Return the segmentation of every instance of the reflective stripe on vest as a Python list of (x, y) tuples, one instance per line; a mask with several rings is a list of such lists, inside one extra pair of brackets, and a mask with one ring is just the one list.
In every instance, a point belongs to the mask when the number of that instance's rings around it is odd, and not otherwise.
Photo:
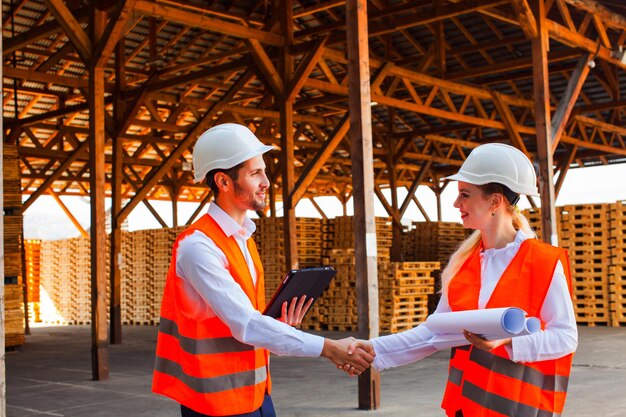
[(563, 392), (567, 392), (569, 377), (557, 375), (547, 375), (536, 369), (528, 367), (522, 364), (513, 362), (509, 360), (480, 349), (474, 348), (470, 354), (470, 360), (493, 372), (513, 378), (535, 386), (547, 391)]
[(160, 357), (156, 357), (155, 370), (176, 378), (195, 391), (195, 392), (204, 394), (220, 392), (233, 389), (255, 385), (267, 381), (267, 369), (265, 365), (254, 370), (236, 373), (215, 377), (200, 378), (191, 376), (185, 373), (180, 365), (176, 362)]
[(186, 352), (192, 354), (210, 354), (251, 351), (256, 349), (255, 347), (238, 341), (232, 337), (195, 339), (186, 337), (179, 334), (177, 324), (173, 321), (161, 316), (159, 327), (160, 332), (173, 336), (178, 340), (182, 349)]
[(466, 380), (463, 385), (462, 392), (463, 396), (475, 402), (483, 407), (497, 412), (507, 416), (522, 417), (558, 417), (562, 415), (526, 405), (486, 391)]

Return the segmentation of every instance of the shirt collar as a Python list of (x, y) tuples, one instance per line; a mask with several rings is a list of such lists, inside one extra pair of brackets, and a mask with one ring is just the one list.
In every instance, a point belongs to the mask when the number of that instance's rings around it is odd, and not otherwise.
[(524, 240), (528, 239), (532, 236), (527, 236), (520, 228), (515, 235), (514, 241), (507, 243), (506, 247), (500, 248), (492, 248), (482, 251), (481, 250), (481, 255), (491, 256), (501, 252), (504, 252), (510, 249), (514, 248), (518, 248), (522, 244)]
[(208, 214), (213, 218), (223, 231), (227, 237), (234, 236), (238, 238), (249, 239), (256, 230), (256, 225), (247, 215), (244, 219), (243, 226), (241, 226), (213, 201), (209, 206), (208, 210)]

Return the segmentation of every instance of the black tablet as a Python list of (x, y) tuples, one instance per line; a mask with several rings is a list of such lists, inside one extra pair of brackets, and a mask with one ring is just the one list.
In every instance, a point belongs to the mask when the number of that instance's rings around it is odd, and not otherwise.
[(263, 314), (276, 318), (281, 317), (281, 306), (286, 301), (290, 302), (295, 297), (299, 298), (303, 295), (307, 295), (307, 303), (309, 298), (317, 299), (328, 286), (333, 277), (336, 275), (336, 270), (328, 266), (322, 266), (318, 267), (289, 271), (287, 275), (268, 304)]

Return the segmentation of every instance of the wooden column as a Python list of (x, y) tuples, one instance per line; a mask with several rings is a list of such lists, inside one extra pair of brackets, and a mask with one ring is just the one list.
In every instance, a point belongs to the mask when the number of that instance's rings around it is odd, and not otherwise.
[[(6, 378), (5, 355), (5, 337), (4, 300), (4, 216), (0, 216), (0, 277), (3, 279), (0, 279), (0, 321), (0, 417), (6, 417)], [(4, 140), (0, 140), (0, 207), (4, 207), (4, 190), (3, 183), (4, 179), (3, 174), (4, 167), (3, 148)], [(3, 124), (3, 117), (0, 117), (0, 131), (4, 133)], [(0, 38), (0, 53), (3, 52), (2, 41)], [(0, 79), (3, 74), (3, 68), (0, 66)], [(2, 16), (2, 10), (0, 10), (0, 19)]]
[[(172, 206), (172, 227), (178, 227), (178, 196), (180, 192), (180, 187), (175, 184), (170, 187), (170, 194)], [(178, 180), (178, 175), (173, 172), (172, 175), (174, 181)]]
[[(376, 224), (374, 214), (374, 189), (370, 91), (369, 58), (367, 19), (367, 0), (348, 0), (346, 4), (348, 61), (350, 129), (354, 212), (356, 290), (357, 294), (358, 328), (358, 337), (366, 339), (378, 336), (379, 329)], [(380, 405), (380, 377), (377, 371), (371, 368), (359, 376), (359, 409), (377, 409)]]
[(122, 344), (121, 290), (121, 265), (124, 261), (121, 251), (121, 223), (117, 216), (122, 209), (121, 193), (123, 170), (123, 159), (122, 132), (126, 110), (125, 102), (121, 97), (121, 92), (125, 90), (125, 63), (124, 40), (123, 37), (116, 46), (115, 57), (115, 79), (117, 95), (115, 99), (114, 115), (115, 119), (115, 130), (117, 137), (112, 138), (112, 177), (111, 184), (112, 204), (111, 208), (110, 263), (110, 344)]
[(590, 66), (591, 54), (587, 53), (583, 53), (579, 59), (576, 67), (572, 73), (565, 91), (557, 108), (551, 123), (551, 142), (550, 153), (554, 154), (574, 106), (582, 89), (582, 87), (590, 71)]
[(546, 242), (556, 246), (558, 242), (556, 219), (554, 184), (553, 179), (553, 159), (552, 150), (550, 102), (548, 64), (549, 38), (546, 23), (546, 13), (544, 0), (533, 0), (532, 5), (538, 29), (538, 36), (532, 39), (533, 85), (535, 108), (536, 137), (537, 143), (537, 157), (535, 163), (536, 169), (538, 166), (538, 183), (541, 196), (542, 228), (542, 239)]
[(391, 197), (391, 209), (394, 217), (397, 217), (398, 221), (392, 222), (392, 236), (393, 236), (390, 256), (392, 261), (402, 262), (402, 226), (399, 222), (401, 219), (401, 215), (399, 207), (397, 188), (397, 177), (394, 160), (395, 142), (393, 136), (393, 127), (392, 127), (394, 111), (390, 111), (390, 123), (387, 147), (387, 168), (389, 173), (389, 177)]
[(281, 0), (279, 9), (281, 14), (281, 30), (286, 39), (286, 45), (281, 51), (280, 69), (283, 87), (280, 110), (280, 118), (282, 174), (284, 244), (287, 270), (292, 269), (297, 269), (299, 264), (297, 253), (295, 205), (291, 195), (295, 185), (294, 160), (293, 104), (295, 99), (287, 97), (287, 91), (286, 87), (289, 83), (294, 67), (293, 57), (289, 54), (289, 47), (293, 42), (293, 17), (292, 13), (293, 5), (292, 0)]
[(445, 187), (440, 187), (437, 185), (435, 185), (432, 190), (434, 193), (436, 197), (436, 199), (437, 221), (441, 222), (443, 217), (442, 216), (441, 195)]
[[(89, 127), (89, 159), (90, 181), (91, 219), (91, 254), (92, 336), (92, 375), (94, 380), (104, 380), (109, 378), (108, 347), (106, 303), (106, 251), (105, 211), (104, 207), (105, 191), (105, 103), (104, 99), (105, 87), (104, 81), (105, 77), (104, 66), (96, 66), (97, 57), (93, 56), (89, 64), (89, 94), (88, 98), (90, 122)], [(90, 26), (92, 43), (96, 45), (103, 32), (106, 14), (92, 5)]]

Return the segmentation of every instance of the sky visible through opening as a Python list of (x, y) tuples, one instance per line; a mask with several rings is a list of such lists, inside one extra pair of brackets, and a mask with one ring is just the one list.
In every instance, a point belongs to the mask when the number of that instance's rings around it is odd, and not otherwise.
[[(611, 203), (626, 199), (626, 163), (616, 165), (571, 169), (568, 173), (559, 196), (556, 202), (557, 206), (576, 204)], [(25, 239), (37, 239), (52, 240), (78, 237), (80, 233), (52, 197), (42, 196), (25, 212), (24, 219)], [(160, 228), (160, 224), (141, 202), (128, 217), (128, 230)], [(90, 224), (89, 199), (84, 197), (71, 197), (60, 197), (86, 231)], [(452, 205), (457, 195), (457, 185), (454, 181), (443, 191), (441, 204), (443, 221), (460, 222), (459, 212)], [(426, 186), (420, 186), (416, 195), (432, 221), (437, 219), (435, 195)], [(342, 206), (335, 197), (317, 197), (315, 200), (328, 217), (342, 216)], [(152, 205), (169, 227), (172, 225), (172, 202), (153, 201)], [(303, 199), (296, 208), (296, 216), (301, 217), (321, 217), (308, 199)], [(178, 224), (184, 225), (197, 207), (197, 203), (178, 203)], [(406, 212), (402, 223), (409, 224), (413, 221), (424, 221), (423, 217), (416, 205), (412, 202)], [(375, 216), (387, 216), (385, 209), (375, 196)], [(399, 201), (403, 202), (408, 190), (404, 188), (398, 190)], [(522, 198), (518, 204), (521, 210), (530, 207), (526, 199)], [(383, 190), (383, 194), (390, 200), (390, 190)], [(348, 206), (348, 215), (353, 213), (350, 200)], [(108, 198), (105, 203), (106, 209), (110, 207), (111, 202)], [(282, 216), (280, 204), (276, 215)], [(255, 213), (251, 213), (251, 217), (255, 217)], [(202, 213), (206, 212), (206, 206)]]

